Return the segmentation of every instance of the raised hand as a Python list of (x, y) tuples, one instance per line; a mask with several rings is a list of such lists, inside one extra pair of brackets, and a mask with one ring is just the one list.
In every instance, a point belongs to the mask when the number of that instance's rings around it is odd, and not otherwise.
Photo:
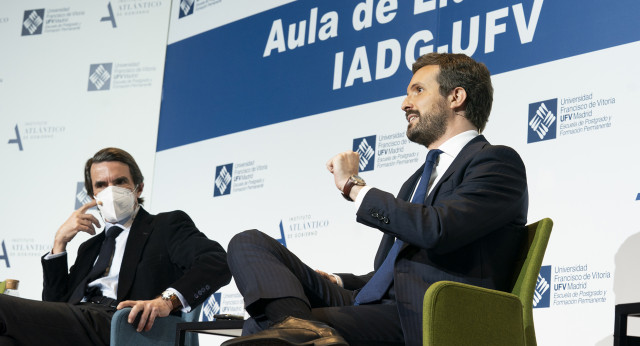
[(71, 215), (57, 231), (55, 235), (53, 248), (51, 253), (54, 254), (66, 251), (66, 245), (81, 231), (92, 235), (96, 235), (96, 228), (100, 228), (100, 224), (98, 220), (94, 215), (86, 213), (87, 210), (97, 205), (96, 201), (92, 199), (91, 201), (85, 204), (71, 214)]

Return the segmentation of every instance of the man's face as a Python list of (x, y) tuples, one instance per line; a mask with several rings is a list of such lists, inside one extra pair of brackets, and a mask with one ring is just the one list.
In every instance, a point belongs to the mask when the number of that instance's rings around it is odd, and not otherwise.
[(405, 112), (408, 123), (407, 132), (407, 137), (412, 141), (423, 145), (428, 146), (444, 135), (447, 128), (447, 122), (449, 114), (446, 100), (440, 93), (437, 79), (439, 72), (439, 67), (436, 65), (428, 65), (418, 70), (413, 76), (407, 89), (407, 96), (402, 104), (402, 108)]
[[(104, 161), (106, 162), (93, 163), (90, 169), (90, 173), (93, 186), (93, 192), (94, 196), (99, 194), (103, 190), (109, 186), (117, 186), (126, 188), (133, 191), (135, 187), (128, 165), (118, 161)], [(140, 186), (136, 192), (136, 197), (139, 197), (142, 191), (142, 186)]]

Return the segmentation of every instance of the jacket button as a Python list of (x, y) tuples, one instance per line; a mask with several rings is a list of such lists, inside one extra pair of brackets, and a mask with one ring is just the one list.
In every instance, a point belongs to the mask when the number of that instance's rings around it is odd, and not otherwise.
[(382, 221), (386, 224), (389, 224), (390, 221), (389, 220), (387, 217), (384, 217)]
[(371, 215), (372, 217), (377, 218), (379, 217), (379, 214), (376, 212), (372, 212)]

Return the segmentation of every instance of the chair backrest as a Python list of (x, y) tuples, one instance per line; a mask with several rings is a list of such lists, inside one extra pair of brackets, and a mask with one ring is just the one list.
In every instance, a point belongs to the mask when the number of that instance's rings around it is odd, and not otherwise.
[(526, 339), (526, 345), (531, 346), (536, 345), (536, 341), (533, 317), (533, 298), (542, 262), (551, 232), (553, 224), (552, 219), (546, 218), (527, 226), (527, 241), (523, 249), (523, 259), (519, 264), (521, 268), (512, 290), (513, 294), (519, 297), (523, 306), (523, 317)]

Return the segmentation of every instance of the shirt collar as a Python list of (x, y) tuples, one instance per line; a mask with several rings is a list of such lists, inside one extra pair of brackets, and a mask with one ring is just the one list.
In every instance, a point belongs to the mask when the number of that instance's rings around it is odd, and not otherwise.
[(474, 130), (469, 130), (464, 132), (460, 133), (453, 137), (449, 139), (439, 146), (438, 150), (439, 149), (449, 156), (455, 158), (466, 144), (479, 135), (478, 131)]

